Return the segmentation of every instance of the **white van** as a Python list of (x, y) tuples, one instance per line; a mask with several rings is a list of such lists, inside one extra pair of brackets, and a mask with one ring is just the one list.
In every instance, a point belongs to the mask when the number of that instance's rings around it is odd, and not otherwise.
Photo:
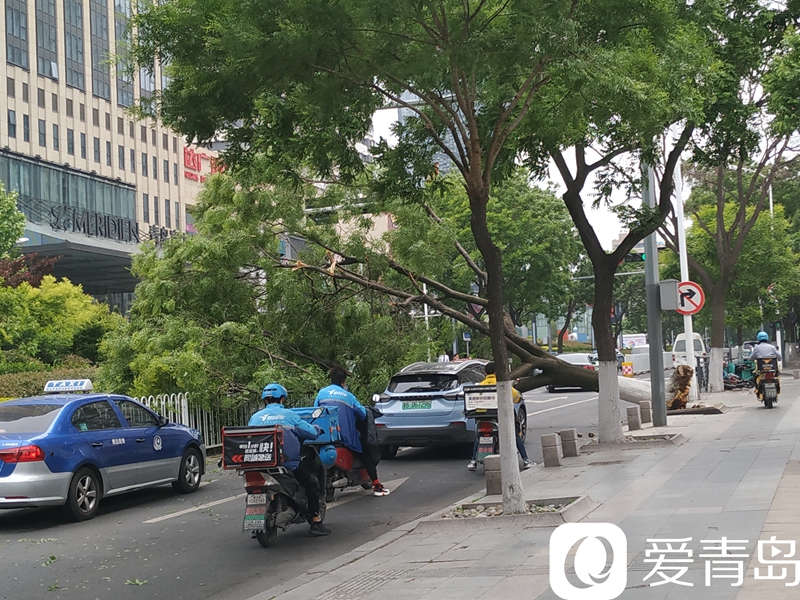
[[(673, 368), (681, 364), (687, 364), (686, 347), (686, 341), (685, 334), (682, 333), (676, 336), (673, 348), (672, 355)], [(700, 334), (694, 331), (693, 336), (693, 347), (695, 358), (699, 357), (708, 357), (707, 350)]]

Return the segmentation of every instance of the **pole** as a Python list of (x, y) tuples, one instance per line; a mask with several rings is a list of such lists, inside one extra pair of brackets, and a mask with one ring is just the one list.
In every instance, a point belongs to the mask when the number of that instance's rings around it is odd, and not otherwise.
[[(659, 427), (667, 425), (663, 356), (660, 296), (657, 233), (653, 232), (645, 240), (645, 273), (649, 351), (650, 358), (651, 394), (653, 425)], [(647, 184), (645, 192), (645, 201), (649, 207), (656, 208), (656, 175), (652, 167), (647, 167)]]
[[(424, 305), (424, 317), (426, 329), (427, 343), (427, 361), (431, 362), (430, 334), (429, 331), (429, 310), (426, 302)], [(423, 292), (427, 297), (427, 287), (425, 283), (423, 283)]]
[[(776, 345), (781, 356), (783, 355), (782, 342), (782, 331), (780, 327), (778, 306), (776, 304), (776, 326), (775, 331), (776, 341)], [(772, 231), (774, 231), (774, 215), (773, 192), (772, 184), (769, 188), (769, 205)], [(778, 361), (778, 369), (782, 371), (782, 361)]]
[[(684, 204), (680, 163), (676, 164), (674, 180), (675, 186), (675, 208), (677, 224), (677, 231), (681, 281), (689, 281), (689, 276), (684, 216)], [(683, 315), (686, 350), (687, 364), (696, 370), (696, 362), (694, 353), (693, 320), (692, 315)], [(692, 379), (689, 394), (688, 402), (697, 402), (699, 398), (699, 388), (696, 375)]]

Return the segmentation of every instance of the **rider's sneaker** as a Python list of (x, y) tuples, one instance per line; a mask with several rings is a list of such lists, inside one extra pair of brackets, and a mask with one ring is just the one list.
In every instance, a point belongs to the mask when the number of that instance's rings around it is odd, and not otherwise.
[(373, 495), (377, 497), (390, 495), (390, 490), (384, 487), (382, 484), (378, 483), (373, 486)]
[(524, 460), (523, 463), (523, 470), (525, 470), (530, 468), (534, 465), (533, 464), (530, 460)]
[(469, 462), (467, 468), (468, 470), (473, 471), (477, 470), (477, 461), (473, 460)]
[(312, 522), (309, 533), (314, 536), (326, 536), (331, 534), (331, 530), (324, 526), (323, 522)]

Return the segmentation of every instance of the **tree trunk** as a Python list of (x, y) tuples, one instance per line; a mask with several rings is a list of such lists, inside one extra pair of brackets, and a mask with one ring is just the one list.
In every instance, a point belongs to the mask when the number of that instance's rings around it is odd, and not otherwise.
[(601, 257), (598, 264), (595, 264), (595, 288), (592, 320), (599, 360), (599, 384), (598, 407), (599, 443), (616, 443), (624, 441), (624, 436), (618, 404), (619, 392), (615, 346), (611, 323), (611, 307), (613, 300), (614, 268), (603, 264), (605, 257)]
[(728, 282), (726, 277), (721, 276), (714, 285), (711, 301), (712, 317), (712, 330), (709, 366), (709, 392), (715, 393), (724, 392), (723, 367), (723, 355), (725, 320), (725, 301)]
[(492, 349), (496, 370), (498, 397), (498, 419), (501, 454), (501, 476), (504, 514), (516, 514), (528, 512), (519, 470), (515, 440), (514, 413), (509, 375), (509, 364), (505, 333), (505, 313), (503, 299), (503, 278), (502, 253), (492, 240), (487, 225), (486, 207), (488, 202), (489, 190), (487, 185), (473, 183), (468, 189), (471, 211), (471, 229), (478, 248), (486, 265), (488, 312)]
[(743, 328), (741, 324), (737, 326), (737, 344), (739, 348), (740, 350), (741, 348), (744, 340), (743, 339)]
[(574, 299), (571, 299), (568, 306), (564, 326), (560, 331), (558, 335), (558, 352), (559, 354), (563, 352), (563, 339), (565, 334), (569, 331), (569, 327), (571, 322), (572, 315), (574, 310)]

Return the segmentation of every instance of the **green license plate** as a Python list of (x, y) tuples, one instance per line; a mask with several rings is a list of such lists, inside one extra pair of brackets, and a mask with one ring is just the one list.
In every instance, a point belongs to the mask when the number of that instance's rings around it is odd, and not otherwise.
[(402, 403), (402, 409), (404, 410), (427, 409), (431, 409), (432, 405), (432, 401), (407, 401)]

